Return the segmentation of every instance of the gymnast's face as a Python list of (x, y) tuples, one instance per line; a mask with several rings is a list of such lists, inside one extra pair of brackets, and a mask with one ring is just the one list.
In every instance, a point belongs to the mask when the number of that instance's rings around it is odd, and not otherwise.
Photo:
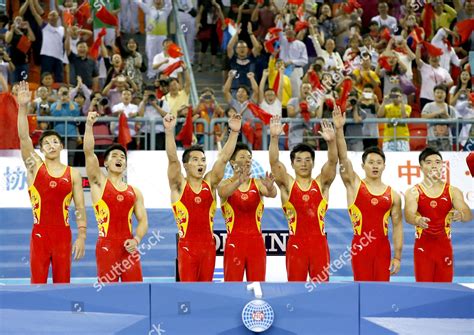
[(119, 150), (112, 150), (108, 155), (106, 160), (104, 163), (104, 165), (110, 173), (115, 173), (120, 174), (124, 172), (125, 172), (127, 163), (126, 161), (126, 157), (123, 151)]
[(189, 155), (189, 159), (187, 163), (184, 163), (185, 170), (187, 174), (187, 176), (195, 178), (203, 178), (204, 175), (206, 170), (206, 158), (204, 154), (200, 151), (192, 151)]
[(437, 180), (441, 179), (442, 175), (443, 162), (441, 157), (436, 154), (432, 154), (434, 155), (427, 156), (420, 164), (423, 175), (433, 180)]
[(314, 163), (310, 153), (305, 151), (303, 152), (297, 152), (294, 159), (292, 163), (292, 167), (294, 168), (295, 172), (296, 175), (304, 178), (309, 177), (311, 177), (312, 170), (314, 166)]

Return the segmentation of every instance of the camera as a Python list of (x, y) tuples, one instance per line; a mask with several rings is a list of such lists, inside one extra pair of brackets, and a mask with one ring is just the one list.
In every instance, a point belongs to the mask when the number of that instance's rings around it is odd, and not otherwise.
[(350, 99), (348, 100), (351, 105), (353, 106), (357, 104), (357, 98), (353, 97), (350, 97), (352, 98), (348, 98)]
[(65, 97), (69, 96), (69, 92), (67, 91), (63, 91), (61, 94), (61, 96)]
[(159, 85), (162, 86), (168, 86), (169, 84), (169, 80), (165, 79), (160, 79), (159, 81)]
[(107, 97), (103, 97), (99, 100), (99, 104), (103, 106), (107, 106), (109, 103), (109, 101)]
[(148, 97), (148, 102), (151, 102), (156, 100), (156, 96), (153, 94), (149, 94)]

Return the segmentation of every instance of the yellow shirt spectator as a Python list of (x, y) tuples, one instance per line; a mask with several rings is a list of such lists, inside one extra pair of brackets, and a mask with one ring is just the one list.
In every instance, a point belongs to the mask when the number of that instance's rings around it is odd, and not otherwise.
[[(288, 76), (284, 75), (283, 83), (282, 102), (282, 106), (286, 108), (287, 106), (288, 101), (292, 98), (292, 90), (290, 78)], [(273, 88), (278, 72), (276, 68), (275, 69), (276, 59), (272, 56), (269, 61), (268, 70), (269, 70), (269, 74), (268, 79), (270, 89), (271, 88)]]
[[(390, 141), (394, 140), (395, 132), (396, 129), (396, 141), (400, 140), (409, 141), (409, 135), (410, 137), (409, 130), (407, 124), (401, 124), (394, 126), (391, 124), (386, 124), (384, 130), (384, 142)], [(385, 118), (391, 119), (392, 118), (402, 118), (401, 108), (401, 104), (395, 106), (393, 103), (385, 106)], [(407, 117), (411, 117), (410, 116), (412, 110), (410, 105), (405, 104), (405, 112)]]

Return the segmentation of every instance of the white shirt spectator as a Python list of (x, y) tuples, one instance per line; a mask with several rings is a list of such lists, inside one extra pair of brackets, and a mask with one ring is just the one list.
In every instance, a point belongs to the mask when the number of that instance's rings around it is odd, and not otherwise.
[(389, 28), (392, 34), (396, 33), (398, 31), (397, 22), (396, 18), (389, 15), (388, 14), (386, 19), (384, 19), (379, 15), (375, 17), (370, 21), (374, 21), (378, 23), (379, 27), (385, 26)]
[[(155, 127), (155, 131), (156, 133), (160, 133), (164, 132), (164, 128), (163, 124), (159, 122), (159, 121), (163, 119), (161, 115), (152, 105), (148, 104), (145, 107), (144, 117), (147, 117), (156, 121)], [(157, 100), (157, 102), (166, 113), (170, 113), (170, 109), (167, 102), (163, 99), (159, 99), (161, 100)], [(147, 122), (143, 128), (142, 127), (142, 131), (147, 133), (152, 131), (149, 123)], [(142, 101), (141, 104), (143, 103)]]
[[(112, 107), (112, 112), (115, 113), (121, 111), (123, 111), (127, 117), (128, 119), (132, 113), (133, 117), (137, 114), (138, 110), (138, 106), (131, 103), (127, 105), (126, 106), (124, 103), (120, 103), (115, 105)], [(128, 122), (128, 125), (130, 130), (130, 134), (132, 137), (136, 135), (135, 124), (135, 122)], [(115, 136), (118, 136), (118, 122), (114, 122), (111, 126), (112, 127), (112, 131)]]
[[(168, 58), (169, 62), (167, 63), (162, 64), (159, 68), (155, 70), (159, 73), (163, 71), (168, 67), (173, 64), (180, 61), (182, 59), (178, 58), (174, 58), (169, 56), (165, 56), (163, 52), (158, 53), (153, 59), (153, 66), (154, 66), (161, 63)], [(178, 73), (180, 73), (183, 71), (181, 67), (177, 69), (169, 76), (172, 78), (176, 78), (178, 77)]]
[(421, 75), (421, 87), (420, 98), (426, 98), (424, 99), (434, 100), (434, 94), (433, 90), (436, 85), (452, 83), (453, 82), (452, 78), (447, 70), (442, 67), (434, 68), (428, 64), (423, 63), (419, 70)]
[(325, 62), (324, 66), (324, 70), (327, 70), (332, 67), (340, 68), (340, 69), (344, 68), (344, 64), (342, 59), (339, 53), (335, 50), (330, 54), (324, 49), (322, 49), (321, 45), (320, 45), (318, 40), (312, 36), (310, 36), (317, 54), (317, 56), (324, 58)]
[(453, 47), (448, 47), (444, 40), (447, 36), (447, 32), (443, 29), (439, 29), (433, 38), (430, 44), (432, 44), (443, 51), (443, 53), (440, 57), (440, 66), (450, 72), (450, 64), (460, 67), (460, 61), (458, 57), (455, 52)]
[(63, 26), (54, 27), (48, 23), (42, 29), (42, 33), (43, 37), (41, 50), (40, 55), (50, 56), (58, 59), (64, 62), (64, 36), (65, 34)]
[(308, 57), (306, 45), (302, 41), (296, 40), (290, 43), (284, 36), (281, 40), (282, 45), (280, 55), (281, 59), (286, 63), (290, 62), (297, 67), (302, 67), (308, 64)]
[(276, 115), (281, 116), (282, 106), (282, 105), (279, 99), (277, 98), (272, 104), (268, 104), (265, 99), (260, 103), (259, 107), (266, 111), (274, 116)]

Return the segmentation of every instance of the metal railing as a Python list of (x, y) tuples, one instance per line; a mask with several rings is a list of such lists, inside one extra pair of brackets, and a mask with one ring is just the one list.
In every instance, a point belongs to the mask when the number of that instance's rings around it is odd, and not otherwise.
[[(357, 123), (352, 119), (346, 119), (346, 125), (381, 124), (381, 123), (393, 126), (394, 131), (393, 136), (389, 141), (396, 141), (402, 137), (397, 136), (397, 126), (404, 124), (423, 124), (427, 126), (439, 124), (450, 125), (451, 130), (454, 130), (454, 135), (447, 136), (444, 138), (457, 139), (462, 127), (468, 124), (474, 124), (474, 119), (407, 119), (365, 119), (362, 123)], [(141, 148), (145, 150), (155, 150), (156, 125), (162, 124), (162, 118), (158, 119), (145, 117), (137, 117), (135, 118), (129, 118), (127, 122), (136, 124), (136, 134), (135, 138), (142, 142)], [(201, 118), (194, 121), (195, 135), (201, 138), (203, 147), (207, 150), (214, 150), (216, 147), (216, 134), (213, 132), (217, 124), (223, 132), (226, 127), (228, 118), (216, 118), (211, 120), (211, 122)], [(87, 117), (65, 117), (37, 116), (37, 122), (48, 122), (52, 128), (59, 123), (65, 123), (65, 147), (67, 150), (67, 139), (72, 138), (77, 138), (77, 131), (72, 134), (67, 133), (68, 130), (67, 123), (76, 123), (77, 127), (80, 123), (85, 123)], [(281, 123), (294, 125), (305, 123), (307, 128), (312, 130), (317, 125), (321, 122), (321, 119), (311, 119), (308, 123), (300, 119), (288, 118), (283, 118)], [(255, 130), (256, 124), (260, 123), (262, 136), (262, 150), (268, 150), (269, 127), (264, 125), (260, 120), (256, 119), (252, 121)], [(105, 123), (118, 122), (118, 117), (101, 117), (99, 123)], [(308, 135), (302, 140), (315, 139), (323, 139), (314, 131), (309, 139)], [(368, 138), (367, 136), (346, 136), (346, 139), (351, 139), (360, 140)], [(181, 125), (185, 122), (185, 118), (179, 118), (177, 121), (177, 134)], [(454, 142), (456, 151), (460, 151), (460, 144), (458, 140)], [(427, 136), (410, 136), (407, 141), (414, 138), (423, 139)], [(372, 138), (375, 139), (384, 139), (384, 133)], [(113, 140), (117, 137), (110, 133), (110, 139)], [(246, 138), (242, 134), (242, 141), (247, 142)], [(150, 142), (147, 141), (147, 134), (150, 135)], [(201, 131), (197, 132), (198, 124)], [(83, 138), (83, 133), (78, 135)], [(421, 126), (420, 129), (428, 129)], [(72, 151), (82, 151), (76, 149)]]

